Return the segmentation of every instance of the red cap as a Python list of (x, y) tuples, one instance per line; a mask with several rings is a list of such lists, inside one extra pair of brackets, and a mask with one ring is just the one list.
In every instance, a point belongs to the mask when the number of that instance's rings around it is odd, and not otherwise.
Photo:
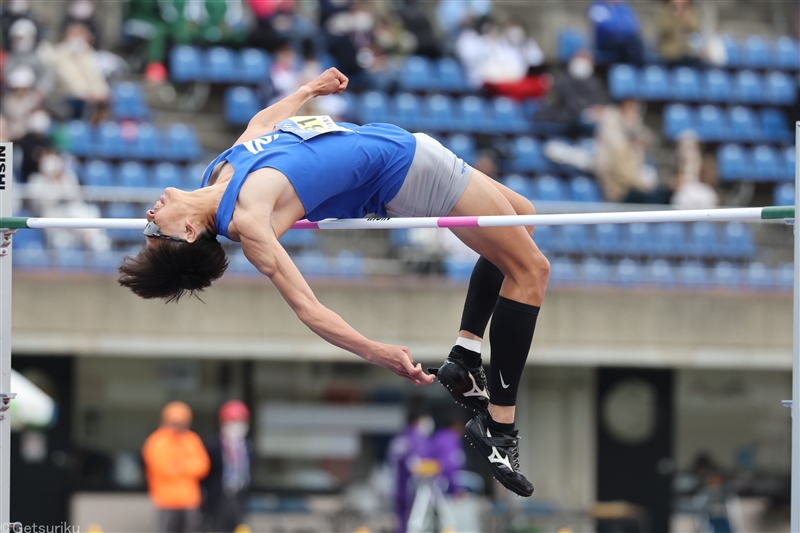
[(244, 403), (238, 400), (230, 400), (222, 405), (219, 411), (219, 419), (221, 423), (232, 421), (249, 421), (250, 415), (249, 409), (247, 407)]

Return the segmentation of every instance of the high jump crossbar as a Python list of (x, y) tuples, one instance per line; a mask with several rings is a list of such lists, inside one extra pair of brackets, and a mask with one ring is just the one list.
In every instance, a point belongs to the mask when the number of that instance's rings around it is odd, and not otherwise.
[[(656, 211), (524, 215), (494, 216), (434, 217), (339, 219), (328, 219), (315, 222), (301, 220), (293, 225), (293, 229), (349, 230), (362, 229), (445, 228), (576, 225), (714, 221), (769, 221), (778, 222), (794, 220), (795, 207), (769, 207)], [(73, 218), (0, 217), (0, 228), (18, 229), (29, 228), (50, 229), (54, 228), (67, 229), (97, 228), (102, 229), (143, 229), (147, 221), (142, 219)]]

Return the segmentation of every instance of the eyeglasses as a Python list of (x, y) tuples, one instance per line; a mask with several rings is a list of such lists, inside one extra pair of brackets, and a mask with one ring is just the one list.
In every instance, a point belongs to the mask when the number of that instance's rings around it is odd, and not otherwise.
[(188, 241), (184, 239), (168, 235), (161, 233), (159, 226), (152, 221), (149, 221), (145, 227), (143, 233), (147, 237), (153, 237), (165, 239), (178, 242), (188, 243)]

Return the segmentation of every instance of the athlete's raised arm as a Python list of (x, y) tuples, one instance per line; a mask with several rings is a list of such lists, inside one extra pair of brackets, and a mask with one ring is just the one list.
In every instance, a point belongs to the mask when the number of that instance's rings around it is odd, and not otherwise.
[(420, 364), (414, 364), (408, 348), (376, 342), (361, 335), (337, 314), (320, 303), (294, 263), (279, 242), (270, 225), (246, 224), (247, 230), (240, 232), (242, 248), (248, 260), (262, 273), (268, 276), (301, 321), (315, 333), (328, 342), (357, 355), (369, 362), (388, 369), (400, 376), (407, 378), (418, 385), (426, 385), (433, 382), (434, 377), (423, 372)]
[(271, 133), (276, 125), (286, 119), (296, 115), (305, 103), (316, 97), (342, 93), (348, 87), (349, 79), (335, 68), (329, 68), (314, 80), (303, 86), (294, 93), (288, 96), (254, 115), (245, 131), (234, 144), (238, 144)]

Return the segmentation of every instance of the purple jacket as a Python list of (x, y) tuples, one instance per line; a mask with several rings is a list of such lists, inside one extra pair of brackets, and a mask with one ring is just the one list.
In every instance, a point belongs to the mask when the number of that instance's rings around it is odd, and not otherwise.
[(415, 426), (409, 426), (390, 441), (387, 457), (387, 463), (392, 474), (396, 508), (399, 523), (398, 531), (405, 532), (408, 518), (414, 498), (414, 487), (409, 482), (412, 476), (410, 468), (415, 460), (429, 457), (430, 439)]
[(442, 469), (441, 477), (447, 482), (447, 486), (442, 488), (448, 494), (453, 494), (460, 488), (457, 483), (456, 476), (456, 472), (464, 468), (465, 460), (465, 456), (462, 445), (462, 435), (449, 428), (442, 428), (433, 435), (430, 442), (429, 457), (438, 461)]

